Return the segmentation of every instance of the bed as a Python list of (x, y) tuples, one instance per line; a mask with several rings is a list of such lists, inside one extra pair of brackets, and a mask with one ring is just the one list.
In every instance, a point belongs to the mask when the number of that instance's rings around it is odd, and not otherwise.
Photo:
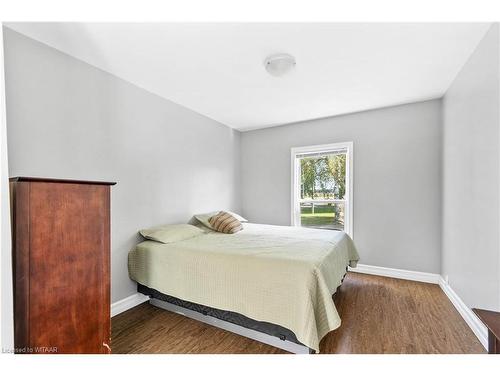
[(319, 341), (329, 332), (340, 326), (340, 319), (331, 296), (341, 284), (348, 266), (355, 267), (359, 257), (352, 241), (348, 235), (340, 231), (243, 223), (243, 230), (234, 234), (224, 234), (206, 229), (203, 235), (177, 242), (166, 244), (149, 240), (141, 242), (129, 254), (129, 276), (138, 283), (138, 291), (150, 296), (153, 304), (293, 352), (319, 352)]

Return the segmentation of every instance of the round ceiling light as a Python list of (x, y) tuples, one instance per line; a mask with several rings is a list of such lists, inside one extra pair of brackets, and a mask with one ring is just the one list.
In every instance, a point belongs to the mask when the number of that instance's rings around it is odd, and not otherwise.
[(283, 54), (278, 54), (272, 55), (266, 58), (264, 62), (264, 66), (268, 73), (274, 76), (281, 76), (285, 74), (291, 70), (296, 64), (295, 58), (291, 55), (282, 53)]

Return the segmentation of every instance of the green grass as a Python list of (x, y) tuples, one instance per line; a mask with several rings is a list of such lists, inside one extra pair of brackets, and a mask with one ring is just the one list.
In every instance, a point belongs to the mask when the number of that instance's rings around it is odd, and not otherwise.
[(323, 206), (316, 206), (313, 215), (312, 211), (312, 207), (301, 207), (301, 222), (303, 226), (333, 226), (342, 228), (343, 225), (335, 218), (335, 214), (333, 211), (333, 207), (325, 205)]
[[(315, 214), (333, 215), (333, 206), (323, 205), (321, 206), (315, 206)], [(301, 215), (312, 215), (312, 207), (301, 207)]]

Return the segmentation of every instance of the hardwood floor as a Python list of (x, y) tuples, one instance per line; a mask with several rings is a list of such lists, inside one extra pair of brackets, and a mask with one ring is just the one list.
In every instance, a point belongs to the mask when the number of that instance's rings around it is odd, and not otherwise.
[[(325, 336), (320, 345), (321, 353), (484, 353), (485, 350), (451, 303), (437, 285), (354, 273), (349, 273), (334, 300), (342, 320), (341, 327)], [(112, 353), (274, 353), (286, 353), (281, 350), (152, 306), (145, 303), (112, 318)]]

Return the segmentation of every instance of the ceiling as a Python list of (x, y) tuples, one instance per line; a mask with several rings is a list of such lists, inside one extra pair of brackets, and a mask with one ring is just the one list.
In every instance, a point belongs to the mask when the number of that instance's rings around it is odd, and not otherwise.
[[(151, 92), (236, 129), (247, 130), (354, 112), (441, 97), (491, 25), (486, 23), (277, 23), (22, 23), (7, 23), (6, 26), (124, 79)], [(274, 78), (265, 71), (263, 63), (267, 56), (275, 53), (288, 53), (296, 58), (297, 65), (290, 74)]]

